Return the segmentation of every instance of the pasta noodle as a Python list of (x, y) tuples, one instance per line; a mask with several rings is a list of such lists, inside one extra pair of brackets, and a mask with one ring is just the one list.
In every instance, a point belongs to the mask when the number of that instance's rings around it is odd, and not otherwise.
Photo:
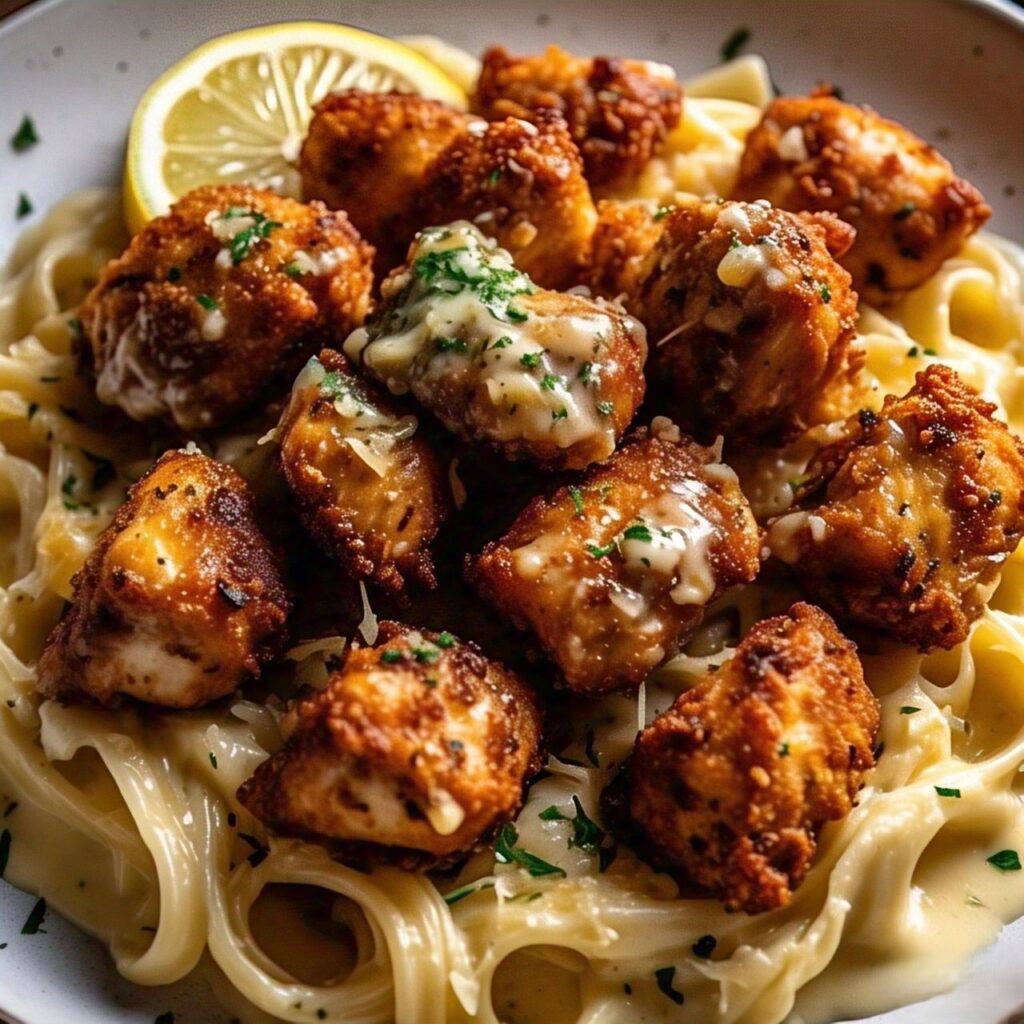
[[(332, 861), (320, 847), (267, 837), (234, 798), (238, 786), (281, 742), (279, 706), (240, 700), (227, 709), (164, 713), (132, 707), (112, 712), (38, 702), (31, 668), (91, 545), (153, 455), (143, 439), (103, 430), (104, 413), (73, 369), (74, 309), (103, 265), (125, 242), (114, 195), (91, 190), (65, 200), (20, 240), (0, 293), (0, 795), (19, 806), (3, 823), (12, 836), (7, 877), (109, 945), (120, 973), (137, 984), (160, 985), (203, 971), (242, 1020), (381, 1022), (610, 1022), (673, 1019), (683, 995), (686, 1019), (736, 1024), (818, 1019), (877, 1011), (949, 987), (965, 958), (1024, 911), (1024, 872), (1003, 872), (987, 860), (996, 851), (1024, 846), (1024, 685), (1024, 551), (1011, 556), (992, 604), (962, 647), (926, 657), (884, 642), (862, 653), (868, 680), (882, 701), (884, 754), (848, 818), (825, 827), (814, 867), (787, 908), (761, 916), (728, 915), (712, 899), (679, 899), (675, 885), (621, 849), (610, 864), (570, 842), (572, 822), (539, 817), (550, 805), (597, 819), (600, 792), (631, 747), (637, 727), (638, 699), (617, 695), (593, 699), (572, 723), (577, 740), (532, 788), (517, 822), (521, 845), (562, 869), (567, 877), (532, 877), (482, 851), (454, 878), (439, 879), (383, 868), (366, 875)], [(1024, 337), (1024, 252), (1008, 242), (983, 234), (887, 314), (863, 307), (861, 322), (875, 402), (909, 388), (915, 372), (934, 359), (948, 363), (994, 402), (1017, 430), (1024, 429), (1020, 352)], [(633, 193), (669, 200), (678, 190), (721, 194), (731, 187), (744, 136), (770, 93), (762, 65), (747, 59), (694, 85), (683, 123)], [(787, 601), (757, 583), (725, 599), (693, 643), (645, 685), (641, 712), (647, 722), (731, 652), (723, 644)], [(273, 448), (247, 436), (226, 439), (216, 452), (251, 477)], [(314, 660), (338, 649), (337, 639), (292, 652), (305, 680), (323, 682)], [(315, 890), (325, 897), (330, 928), (312, 931), (295, 908)], [(717, 941), (713, 962), (692, 951), (706, 935)], [(780, 466), (765, 487), (785, 485), (793, 467)], [(959, 789), (961, 799), (943, 798), (934, 787)]]

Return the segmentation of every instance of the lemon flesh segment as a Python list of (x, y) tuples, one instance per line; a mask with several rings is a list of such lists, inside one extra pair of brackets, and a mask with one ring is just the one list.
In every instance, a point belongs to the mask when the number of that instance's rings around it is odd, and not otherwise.
[(464, 110), (466, 94), (435, 65), (411, 49), (386, 38), (333, 24), (295, 23), (242, 32), (212, 40), (167, 71), (145, 94), (133, 118), (126, 159), (125, 214), (133, 233), (152, 217), (163, 214), (178, 197), (202, 184), (246, 182), (298, 198), (299, 176), (294, 166), (315, 104), (330, 93), (348, 89), (409, 92), (443, 100)]

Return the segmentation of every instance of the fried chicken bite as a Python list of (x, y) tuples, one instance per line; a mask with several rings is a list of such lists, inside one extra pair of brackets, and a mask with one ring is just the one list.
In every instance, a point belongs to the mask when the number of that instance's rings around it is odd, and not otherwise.
[(381, 259), (377, 267), (383, 274), (399, 263), (415, 228), (410, 227), (412, 212), (428, 168), (436, 157), (477, 119), (442, 102), (406, 93), (369, 93), (358, 89), (331, 94), (317, 104), (298, 161), (304, 199), (322, 201), (333, 210), (344, 210), (361, 234), (378, 249)]
[(493, 46), (484, 53), (473, 108), (489, 119), (513, 117), (534, 121), (542, 111), (556, 110), (564, 117), (583, 158), (587, 180), (596, 187), (638, 175), (650, 159), (660, 151), (667, 136), (681, 119), (683, 92), (671, 68), (650, 62), (609, 57), (579, 58), (552, 44), (542, 54), (516, 58), (501, 46)]
[(237, 471), (193, 449), (167, 451), (129, 491), (128, 496), (73, 581), (74, 597), (63, 618), (51, 632), (38, 665), (38, 689), (45, 697), (84, 698), (106, 705), (115, 705), (124, 696), (171, 708), (195, 708), (228, 694), (260, 674), (260, 668), (280, 651), (291, 603), (275, 554), (253, 520), (253, 495)]
[(663, 232), (663, 221), (669, 210), (649, 200), (602, 200), (597, 204), (598, 220), (592, 243), (589, 263), (582, 280), (595, 294), (627, 302), (635, 301), (640, 294), (645, 275), (650, 273), (650, 256)]
[(358, 577), (370, 579), (393, 592), (402, 591), (410, 581), (430, 588), (436, 584), (429, 547), (448, 510), (447, 485), (436, 457), (419, 430), (416, 417), (403, 412), (384, 390), (356, 377), (344, 355), (326, 349), (310, 361), (298, 377), (277, 431), (282, 472), (294, 497), (305, 528), (323, 550)]
[(768, 106), (761, 121), (748, 136), (733, 197), (746, 200), (766, 199), (784, 210), (834, 213), (856, 229), (856, 241), (839, 260), (851, 274), (855, 288), (866, 301), (879, 305), (924, 282), (992, 215), (979, 190), (956, 174), (949, 162), (937, 151), (899, 123), (883, 118), (871, 109), (839, 101), (825, 87), (806, 97), (779, 97)]
[(631, 758), (605, 795), (606, 820), (621, 822), (620, 831), (658, 868), (680, 872), (712, 892), (730, 910), (756, 914), (785, 906), (808, 872), (820, 827), (849, 813), (866, 772), (874, 765), (873, 749), (880, 721), (879, 705), (865, 683), (855, 646), (844, 637), (826, 613), (802, 602), (785, 614), (756, 623), (721, 670), (681, 696), (638, 736)]
[(864, 625), (924, 651), (952, 647), (966, 639), (972, 622), (979, 617), (1000, 579), (1001, 566), (1024, 535), (1024, 444), (993, 416), (995, 406), (983, 400), (948, 367), (936, 363), (917, 375), (914, 387), (903, 397), (888, 396), (878, 414), (866, 410), (848, 422), (845, 438), (823, 449), (808, 467), (807, 481), (797, 493), (798, 510), (774, 520), (767, 537), (773, 554), (791, 566), (810, 595), (843, 621)]
[(624, 299), (626, 307), (646, 325), (652, 345), (647, 377), (659, 408), (705, 442), (722, 433), (725, 437), (777, 441), (792, 436), (809, 426), (845, 415), (855, 406), (860, 387), (857, 378), (866, 354), (855, 338), (857, 303), (848, 274), (832, 258), (849, 244), (853, 232), (834, 217), (797, 215), (771, 208), (767, 203), (708, 202), (675, 208), (661, 220), (662, 233), (637, 278), (642, 282), (636, 296)]
[(169, 214), (151, 221), (133, 240), (123, 255), (111, 261), (81, 308), (80, 316), (87, 343), (79, 351), (84, 368), (95, 374), (97, 396), (137, 420), (163, 419), (184, 430), (217, 428), (258, 401), (280, 395), (307, 358), (330, 338), (344, 335), (363, 322), (369, 303), (372, 252), (342, 213), (331, 213), (320, 203), (308, 205), (240, 184), (198, 187), (174, 204)]
[(540, 769), (541, 718), (533, 693), (510, 671), (448, 633), (429, 633), (392, 623), (382, 623), (377, 647), (351, 649), (342, 668), (331, 676), (326, 689), (298, 705), (295, 727), (282, 750), (261, 765), (239, 791), (240, 800), (253, 814), (277, 832), (333, 843), (344, 859), (361, 863), (385, 860), (409, 867), (449, 863), (478, 847), (519, 810), (526, 782)]
[(759, 568), (760, 535), (734, 474), (711, 449), (700, 448), (666, 420), (656, 420), (650, 433), (642, 429), (607, 461), (593, 468), (579, 484), (560, 488), (551, 498), (535, 497), (500, 540), (488, 544), (477, 558), (467, 560), (467, 574), (485, 598), (520, 628), (528, 628), (558, 667), (568, 688), (581, 693), (634, 688), (696, 630), (706, 607), (730, 586), (755, 579)]
[(347, 355), (395, 393), (408, 391), (454, 433), (467, 440), (488, 443), (508, 458), (533, 461), (546, 468), (582, 468), (611, 454), (643, 398), (646, 343), (643, 327), (615, 303), (538, 289), (527, 275), (516, 269), (510, 256), (466, 221), (424, 231), (411, 246), (407, 263), (383, 282), (381, 310), (367, 326), (354, 332), (343, 345)]

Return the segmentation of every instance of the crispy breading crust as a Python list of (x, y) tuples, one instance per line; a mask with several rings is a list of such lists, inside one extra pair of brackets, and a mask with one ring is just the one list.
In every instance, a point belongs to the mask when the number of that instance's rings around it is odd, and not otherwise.
[(252, 492), (235, 470), (197, 452), (169, 451), (130, 489), (128, 497), (73, 580), (74, 600), (49, 637), (38, 665), (38, 689), (45, 697), (86, 698), (111, 706), (125, 695), (167, 707), (192, 708), (223, 696), (260, 674), (261, 665), (273, 659), (280, 650), (291, 605), (275, 555), (252, 519)]
[(428, 171), (412, 218), (416, 230), (465, 218), (511, 253), (517, 267), (544, 288), (559, 288), (575, 282), (587, 260), (597, 215), (583, 172), (581, 158), (563, 120), (552, 111), (536, 117), (536, 125), (513, 117), (464, 133), (439, 154)]
[(298, 160), (304, 198), (321, 200), (334, 210), (345, 210), (361, 234), (378, 249), (377, 273), (384, 274), (400, 262), (411, 235), (411, 214), (427, 170), (435, 158), (466, 129), (474, 118), (439, 101), (405, 93), (373, 93), (351, 90), (328, 95), (314, 107), (313, 117)]
[(593, 238), (589, 262), (582, 281), (599, 295), (626, 301), (634, 300), (640, 295), (644, 274), (649, 273), (648, 259), (662, 233), (667, 207), (661, 208), (652, 200), (602, 200), (597, 204), (598, 222)]
[[(676, 208), (661, 220), (662, 234), (637, 276), (640, 291), (625, 300), (626, 307), (648, 327), (651, 352), (647, 371), (656, 406), (706, 442), (718, 435), (779, 441), (815, 424), (850, 412), (860, 388), (857, 378), (866, 353), (854, 340), (858, 304), (847, 274), (832, 257), (850, 243), (851, 231), (831, 215), (795, 215), (759, 204), (705, 203)], [(726, 271), (727, 264), (745, 254), (753, 258), (749, 266)]]
[[(303, 362), (329, 340), (346, 334), (362, 322), (369, 308), (372, 252), (345, 217), (317, 203), (307, 205), (241, 184), (199, 187), (175, 203), (168, 215), (154, 219), (135, 237), (124, 254), (110, 262), (82, 306), (80, 316), (88, 343), (79, 350), (83, 368), (95, 374), (100, 400), (119, 405), (134, 419), (165, 419), (185, 430), (215, 428), (258, 402), (283, 393)], [(230, 252), (231, 240), (218, 238), (207, 219), (234, 208), (259, 213), (279, 225), (257, 240), (238, 264), (217, 255)], [(291, 273), (298, 252), (313, 260), (327, 253), (325, 268), (314, 272)], [(223, 318), (219, 331), (209, 329), (211, 316)]]
[[(432, 589), (436, 582), (429, 547), (449, 509), (448, 487), (437, 458), (419, 429), (407, 437), (402, 420), (416, 422), (382, 389), (357, 377), (343, 354), (324, 349), (318, 360), (334, 380), (341, 381), (356, 410), (344, 417), (335, 405), (339, 400), (312, 382), (301, 388), (301, 374), (278, 428), (279, 464), (294, 497), (305, 529), (323, 550), (358, 577), (367, 578), (395, 593), (404, 590), (409, 581)], [(361, 434), (360, 423), (369, 418), (376, 423), (381, 416), (386, 419), (383, 436), (395, 435), (379, 455), (388, 466), (384, 476), (379, 475), (347, 441), (373, 445), (376, 426)]]
[[(327, 688), (298, 705), (296, 726), (283, 749), (259, 767), (238, 793), (250, 811), (277, 832), (330, 842), (342, 859), (362, 865), (386, 862), (412, 868), (451, 863), (481, 845), (519, 810), (526, 782), (540, 769), (541, 717), (534, 695), (511, 671), (484, 657), (474, 645), (394, 623), (382, 623), (377, 647), (351, 649), (342, 668), (331, 676)], [(460, 825), (446, 835), (436, 831), (423, 812), (432, 805), (442, 807), (449, 798), (465, 812)]]
[(950, 648), (966, 639), (971, 623), (981, 614), (999, 578), (1002, 564), (1024, 535), (1024, 444), (993, 416), (996, 407), (982, 399), (948, 367), (936, 363), (917, 375), (915, 386), (904, 397), (888, 396), (878, 414), (865, 411), (849, 421), (844, 439), (824, 449), (808, 467), (808, 479), (797, 495), (799, 507), (810, 515), (777, 521), (768, 535), (774, 553), (793, 566), (808, 592), (841, 619), (865, 625), (925, 651), (938, 647)]
[(880, 720), (878, 703), (866, 685), (855, 648), (822, 610), (802, 602), (783, 615), (758, 622), (737, 647), (734, 657), (701, 684), (685, 693), (638, 736), (631, 758), (604, 798), (607, 817), (657, 867), (682, 873), (711, 892), (731, 910), (759, 913), (785, 906), (807, 873), (821, 824), (846, 816), (874, 759), (872, 752)]
[[(489, 543), (478, 557), (467, 559), (467, 574), (483, 596), (521, 628), (528, 628), (558, 666), (568, 687), (580, 693), (634, 688), (697, 627), (706, 605), (730, 586), (755, 579), (759, 568), (760, 535), (734, 475), (708, 451), (670, 431), (654, 437), (641, 429), (608, 460), (592, 468), (578, 486), (562, 487), (549, 498), (535, 497), (500, 540)], [(660, 501), (679, 502), (679, 494), (713, 526), (705, 557), (713, 587), (703, 602), (677, 603), (669, 593), (678, 580), (628, 566), (614, 544), (617, 536), (647, 508)]]
[(879, 305), (924, 282), (991, 216), (991, 210), (976, 187), (956, 175), (948, 161), (935, 149), (898, 123), (881, 117), (872, 110), (839, 101), (825, 87), (808, 97), (779, 97), (768, 106), (759, 125), (748, 135), (733, 197), (748, 200), (763, 198), (786, 210), (834, 213), (857, 229), (856, 242), (840, 261), (852, 275), (854, 286), (866, 301)]
[(681, 120), (683, 94), (681, 86), (667, 71), (649, 62), (611, 57), (579, 58), (552, 44), (540, 56), (514, 57), (503, 47), (493, 46), (484, 52), (473, 107), (489, 119), (511, 116), (533, 121), (541, 110), (557, 110), (565, 117), (574, 141), (580, 147), (589, 183), (595, 186), (616, 182), (639, 174), (650, 159), (660, 151), (668, 134)]

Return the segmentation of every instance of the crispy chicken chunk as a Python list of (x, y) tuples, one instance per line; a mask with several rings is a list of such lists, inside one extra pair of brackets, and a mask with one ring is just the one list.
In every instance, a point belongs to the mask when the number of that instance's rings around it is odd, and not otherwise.
[(535, 124), (514, 117), (486, 125), (479, 121), (438, 156), (428, 173), (414, 216), (415, 227), (423, 228), (466, 218), (512, 254), (518, 268), (546, 288), (558, 288), (574, 283), (586, 262), (597, 216), (577, 150), (562, 119), (553, 114), (538, 117)]
[(167, 451), (135, 485), (74, 580), (74, 600), (51, 634), (38, 666), (38, 688), (45, 697), (86, 697), (109, 706), (125, 696), (168, 707), (193, 708), (228, 694), (260, 673), (260, 666), (274, 657), (281, 646), (291, 603), (270, 545), (253, 521), (251, 492), (235, 470), (194, 450)]
[(866, 354), (855, 341), (856, 303), (849, 276), (832, 257), (850, 243), (852, 231), (831, 215), (796, 215), (771, 208), (767, 203), (706, 203), (677, 208), (662, 218), (662, 233), (638, 276), (640, 289), (624, 303), (647, 326), (651, 345), (648, 378), (658, 406), (705, 442), (717, 435), (774, 440), (792, 436), (808, 426), (847, 414), (856, 403), (857, 376)]
[(808, 97), (780, 97), (768, 106), (760, 123), (748, 136), (734, 197), (749, 200), (763, 198), (786, 210), (834, 213), (856, 229), (856, 241), (840, 260), (853, 276), (854, 286), (865, 300), (878, 304), (922, 283), (988, 219), (992, 211), (976, 188), (956, 175), (950, 163), (935, 149), (896, 122), (882, 118), (872, 110), (839, 101), (824, 89)]
[(469, 560), (469, 576), (484, 596), (520, 628), (530, 628), (543, 648), (557, 664), (569, 688), (582, 693), (634, 688), (695, 630), (707, 605), (732, 585), (754, 579), (759, 569), (760, 535), (734, 474), (709, 450), (695, 445), (666, 420), (656, 420), (651, 434), (641, 431), (606, 462), (593, 468), (579, 485), (560, 488), (551, 498), (535, 497), (500, 540), (487, 545), (479, 557)]
[(446, 633), (426, 633), (392, 623), (382, 623), (378, 647), (352, 650), (325, 689), (298, 705), (296, 727), (281, 751), (259, 767), (238, 794), (252, 813), (278, 832), (338, 843), (343, 858), (360, 862), (384, 859), (410, 867), (450, 862), (480, 846), (499, 827), (512, 818), (521, 805), (525, 782), (540, 769), (541, 718), (533, 694), (513, 673)]
[(598, 223), (593, 237), (589, 264), (582, 279), (596, 294), (629, 302), (635, 302), (640, 295), (645, 275), (651, 272), (650, 257), (663, 231), (663, 222), (670, 209), (649, 200), (601, 200), (598, 204)]
[(484, 54), (473, 107), (489, 119), (511, 116), (534, 121), (542, 110), (557, 110), (563, 115), (582, 154), (589, 183), (596, 186), (635, 176), (661, 148), (669, 132), (679, 123), (682, 110), (682, 89), (669, 67), (645, 61), (608, 57), (580, 58), (550, 44), (542, 55), (514, 58), (501, 46), (490, 47)]
[(498, 248), (466, 221), (424, 231), (411, 246), (407, 264), (392, 274), (382, 287), (382, 308), (371, 323), (351, 335), (344, 345), (346, 353), (394, 392), (408, 391), (450, 430), (465, 439), (489, 443), (511, 459), (528, 459), (548, 468), (580, 468), (610, 455), (643, 398), (646, 345), (644, 328), (615, 303), (537, 289), (528, 276), (515, 268), (508, 252)]
[(447, 488), (438, 460), (418, 429), (417, 417), (403, 413), (386, 392), (356, 377), (342, 354), (326, 349), (309, 362), (296, 381), (278, 430), (281, 468), (298, 505), (303, 524), (322, 549), (359, 577), (368, 578), (393, 591), (401, 591), (409, 580), (431, 588), (435, 584), (433, 563), (428, 549), (448, 510)]
[(185, 430), (214, 428), (259, 401), (281, 394), (306, 359), (331, 337), (343, 335), (363, 322), (369, 303), (372, 252), (342, 213), (331, 213), (321, 204), (308, 205), (242, 185), (198, 187), (176, 203), (169, 214), (149, 223), (121, 256), (109, 263), (79, 314), (88, 343), (81, 348), (83, 363), (94, 372), (99, 400), (118, 405), (135, 420), (165, 419)]
[(878, 414), (866, 411), (849, 421), (845, 438), (824, 449), (808, 467), (808, 480), (797, 494), (799, 510), (774, 520), (767, 539), (775, 555), (792, 566), (809, 593), (842, 620), (863, 624), (925, 651), (938, 647), (951, 648), (965, 639), (999, 581), (1001, 565), (1015, 549), (1024, 531), (1024, 444), (992, 415), (996, 407), (980, 398), (952, 369), (937, 363), (917, 375), (915, 386), (904, 397), (888, 396)]
[(754, 914), (785, 906), (805, 876), (816, 848), (816, 834), (824, 823), (846, 816), (874, 759), (872, 751), (880, 721), (877, 701), (866, 685), (854, 645), (844, 638), (828, 615), (810, 604), (795, 604), (788, 613), (756, 623), (721, 670), (684, 694), (638, 736), (632, 757), (605, 795), (607, 818), (623, 822), (621, 830), (658, 867), (681, 872), (716, 895), (728, 908)]
[(400, 261), (414, 229), (410, 227), (412, 212), (430, 164), (451, 143), (476, 119), (441, 102), (410, 94), (349, 91), (329, 95), (316, 106), (299, 158), (303, 195), (306, 200), (321, 200), (334, 210), (345, 210), (361, 234), (378, 249), (384, 264), (377, 267), (385, 273)]

